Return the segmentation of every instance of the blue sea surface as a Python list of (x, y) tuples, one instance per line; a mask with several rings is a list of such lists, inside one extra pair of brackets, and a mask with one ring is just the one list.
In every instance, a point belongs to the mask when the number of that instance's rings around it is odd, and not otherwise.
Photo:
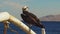
[[(60, 21), (41, 21), (44, 25), (46, 30), (46, 34), (60, 34)], [(11, 28), (17, 31), (18, 31), (19, 34), (26, 34), (24, 31), (13, 24), (11, 22), (10, 26)], [(37, 34), (41, 34), (41, 28), (34, 26), (32, 26), (31, 29), (35, 31)], [(3, 34), (4, 26), (4, 24), (2, 23), (0, 23), (0, 34)], [(7, 31), (7, 34), (17, 34), (15, 32), (11, 32), (9, 28)], [(24, 23), (25, 23), (25, 22), (24, 21)]]

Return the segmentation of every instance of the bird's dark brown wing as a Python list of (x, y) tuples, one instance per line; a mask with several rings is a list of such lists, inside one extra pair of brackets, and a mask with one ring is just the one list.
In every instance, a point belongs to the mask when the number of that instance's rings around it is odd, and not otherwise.
[(31, 21), (33, 25), (37, 26), (38, 27), (45, 28), (41, 22), (39, 20), (39, 22), (31, 16), (28, 17), (31, 18), (32, 21)]
[(30, 23), (32, 20), (28, 15), (22, 14), (21, 15), (22, 19), (27, 22)]
[[(34, 16), (33, 17), (31, 13), (25, 15), (25, 14), (21, 14), (22, 19), (28, 23), (28, 24), (31, 24), (39, 27), (41, 27), (42, 24), (39, 22), (36, 19), (39, 19), (35, 16), (35, 18), (34, 18)], [(36, 19), (35, 19), (36, 18)]]
[(41, 21), (37, 18), (38, 17), (34, 15), (34, 14), (27, 11), (24, 11), (23, 13), (28, 16), (30, 16), (36, 20), (38, 22), (39, 22)]
[(32, 17), (30, 18), (34, 18), (32, 19), (35, 20), (36, 26), (43, 28), (46, 28), (44, 26), (38, 18), (38, 17), (31, 13), (28, 14)]
[(21, 14), (22, 19), (30, 24), (35, 24), (36, 20), (30, 16), (23, 14)]
[(38, 17), (31, 13), (28, 14), (38, 22), (40, 22), (40, 19), (39, 21)]
[(25, 14), (21, 14), (22, 20), (23, 18), (24, 22), (27, 17)]

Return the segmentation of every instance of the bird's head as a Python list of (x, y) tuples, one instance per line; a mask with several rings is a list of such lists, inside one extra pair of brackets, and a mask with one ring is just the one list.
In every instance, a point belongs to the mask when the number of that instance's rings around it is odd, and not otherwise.
[(28, 7), (26, 6), (25, 6), (21, 9), (24, 11), (28, 11)]

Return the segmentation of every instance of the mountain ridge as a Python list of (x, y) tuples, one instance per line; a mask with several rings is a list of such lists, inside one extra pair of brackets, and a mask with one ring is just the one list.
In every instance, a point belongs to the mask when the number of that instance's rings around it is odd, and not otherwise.
[(39, 19), (42, 21), (60, 21), (60, 15), (47, 15), (49, 16), (40, 17)]

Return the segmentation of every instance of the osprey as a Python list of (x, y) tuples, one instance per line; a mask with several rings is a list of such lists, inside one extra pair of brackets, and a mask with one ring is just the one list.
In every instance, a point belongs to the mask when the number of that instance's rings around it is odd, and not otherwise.
[(29, 12), (28, 11), (28, 7), (26, 6), (25, 5), (22, 9), (23, 13), (21, 15), (22, 19), (30, 25), (33, 25), (41, 28), (45, 28), (41, 23), (39, 19), (37, 18), (38, 17), (33, 14)]

